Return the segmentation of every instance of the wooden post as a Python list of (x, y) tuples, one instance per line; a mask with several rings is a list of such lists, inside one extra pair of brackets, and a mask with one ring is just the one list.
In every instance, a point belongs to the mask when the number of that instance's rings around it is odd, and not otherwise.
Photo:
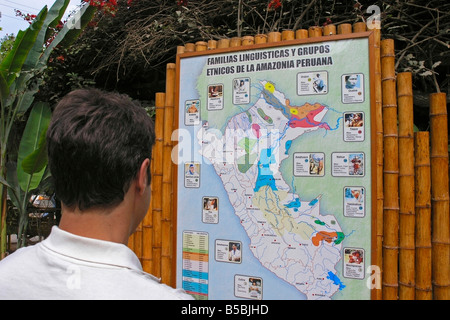
[(281, 33), (281, 40), (283, 41), (287, 40), (291, 40), (295, 39), (295, 34), (293, 30), (283, 30)]
[(398, 111), (399, 157), (399, 264), (399, 298), (402, 300), (414, 300), (415, 296), (415, 210), (414, 177), (414, 134), (413, 111), (412, 73), (406, 72), (397, 74)]
[(277, 42), (281, 41), (281, 33), (279, 32), (269, 32), (268, 34), (268, 38), (267, 42), (270, 43)]
[(228, 48), (230, 45), (230, 39), (224, 38), (226, 39), (222, 39), (218, 40), (218, 43), (217, 48)]
[(254, 39), (255, 43), (255, 44), (266, 43), (267, 43), (267, 38), (268, 38), (266, 34), (257, 34)]
[(353, 28), (353, 33), (364, 32), (367, 30), (366, 25), (366, 23), (364, 22), (356, 22), (358, 23), (354, 23)]
[(384, 151), (384, 203), (383, 232), (384, 236), (383, 251), (383, 299), (388, 300), (393, 300), (398, 298), (398, 233), (399, 215), (398, 192), (398, 142), (396, 93), (394, 40), (390, 39), (381, 41), (381, 49), (383, 104)]
[(230, 47), (237, 47), (241, 46), (242, 39), (239, 37), (233, 37), (232, 39), (231, 37), (230, 43)]
[(171, 285), (172, 283), (172, 263), (173, 241), (172, 232), (173, 228), (172, 211), (172, 198), (173, 194), (172, 185), (172, 149), (173, 145), (172, 140), (172, 135), (174, 127), (174, 108), (176, 81), (176, 63), (168, 63), (166, 70), (166, 90), (165, 103), (164, 126), (163, 157), (162, 201), (162, 220), (161, 225), (162, 229), (161, 258), (161, 276), (162, 282)]
[(415, 256), (415, 269), (416, 273), (415, 280), (416, 289), (415, 296), (416, 300), (432, 300), (432, 268), (431, 235), (431, 188), (430, 165), (429, 142), (429, 132), (415, 132), (415, 205), (416, 209), (415, 234)]
[(352, 33), (352, 25), (348, 23), (344, 24), (342, 24), (338, 25), (338, 34), (347, 34)]
[(313, 26), (309, 28), (308, 31), (309, 38), (316, 37), (321, 37), (322, 35), (322, 28), (318, 26)]
[(254, 42), (254, 37), (252, 36), (246, 36), (242, 37), (242, 45), (245, 46), (249, 45), (253, 45), (255, 41)]
[(155, 105), (156, 109), (155, 120), (155, 144), (153, 149), (152, 174), (152, 226), (152, 237), (149, 242), (152, 246), (152, 252), (147, 254), (151, 258), (151, 267), (147, 265), (150, 261), (146, 262), (145, 271), (159, 277), (161, 272), (160, 263), (162, 240), (161, 227), (162, 205), (162, 190), (163, 168), (163, 158), (165, 105), (165, 93), (156, 93), (155, 98)]
[(323, 27), (323, 36), (335, 35), (336, 33), (336, 26), (332, 24), (329, 24)]
[(296, 34), (296, 39), (304, 39), (308, 38), (308, 30), (306, 29), (298, 29), (297, 31), (296, 29), (295, 36)]
[(195, 43), (195, 51), (206, 51), (208, 47), (207, 44), (207, 42), (203, 41), (199, 41)]
[[(376, 146), (377, 150), (376, 165), (377, 185), (376, 196), (377, 200), (376, 219), (377, 223), (376, 228), (376, 254), (375, 259), (378, 266), (382, 271), (383, 243), (383, 209), (384, 205), (383, 178), (384, 173), (383, 170), (384, 161), (383, 152), (383, 143), (384, 137), (383, 132), (382, 109), (381, 58), (381, 50), (380, 48), (381, 34), (379, 29), (374, 29), (374, 36), (375, 40), (374, 49), (374, 57), (375, 97), (375, 111), (376, 133)], [(376, 299), (381, 300), (382, 298), (382, 290), (376, 290), (375, 295)]]
[(195, 44), (193, 43), (186, 43), (185, 46), (185, 52), (194, 52), (195, 50)]
[(160, 220), (162, 209), (161, 200), (162, 202), (162, 183), (163, 139), (164, 113), (165, 93), (160, 92), (155, 94), (155, 142), (152, 153), (152, 159), (151, 174), (152, 172), (151, 188), (152, 192), (151, 197), (151, 214), (147, 213), (143, 223), (143, 256), (142, 263), (144, 271), (149, 273), (154, 274), (154, 256), (153, 248), (156, 242), (159, 246), (161, 242), (160, 233), (155, 233), (155, 222), (157, 228), (160, 227)]
[(446, 101), (446, 93), (436, 93), (430, 95), (430, 126), (431, 148), (431, 178), (432, 184), (431, 188), (432, 198), (432, 264), (433, 286), (433, 298), (439, 300), (450, 300), (450, 235), (449, 204), (449, 176), (448, 167), (449, 163), (448, 156), (448, 135)]
[(185, 47), (183, 46), (177, 46), (177, 54), (181, 54), (185, 52)]
[(217, 41), (215, 40), (208, 40), (207, 44), (208, 46), (208, 50), (216, 49), (217, 47)]

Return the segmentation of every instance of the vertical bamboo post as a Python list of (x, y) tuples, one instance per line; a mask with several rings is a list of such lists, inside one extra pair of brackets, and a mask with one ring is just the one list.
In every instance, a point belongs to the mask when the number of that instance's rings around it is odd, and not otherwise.
[(324, 36), (335, 35), (336, 33), (336, 26), (333, 24), (328, 24), (323, 27), (323, 34)]
[(230, 39), (230, 47), (237, 47), (241, 46), (242, 40), (240, 37), (234, 37)]
[(203, 41), (199, 41), (195, 43), (195, 51), (206, 51), (208, 47), (207, 44), (207, 42)]
[(164, 113), (165, 93), (159, 92), (155, 94), (155, 142), (152, 153), (152, 164), (151, 171), (152, 175), (151, 186), (151, 215), (147, 214), (144, 220), (143, 227), (143, 250), (144, 252), (142, 262), (144, 271), (150, 273), (154, 273), (153, 265), (154, 261), (153, 248), (156, 240), (156, 243), (160, 243), (160, 239), (156, 239), (158, 234), (155, 235), (155, 227), (160, 227), (161, 208), (162, 175), (163, 134), (164, 118)]
[(398, 111), (398, 129), (399, 139), (398, 143), (399, 157), (399, 258), (399, 298), (402, 300), (414, 300), (415, 296), (415, 197), (414, 190), (415, 186), (414, 179), (414, 135), (413, 112), (413, 103), (412, 74), (408, 72), (404, 72), (397, 75)]
[(254, 38), (255, 44), (266, 43), (267, 43), (267, 38), (268, 38), (266, 34), (256, 34)]
[[(375, 92), (375, 108), (376, 144), (377, 151), (376, 164), (377, 186), (376, 195), (376, 222), (377, 220), (376, 229), (376, 251), (375, 262), (382, 271), (382, 261), (383, 251), (382, 247), (383, 243), (383, 209), (384, 205), (383, 178), (384, 173), (383, 170), (384, 161), (383, 152), (383, 141), (384, 137), (383, 132), (382, 109), (381, 58), (381, 51), (380, 47), (381, 35), (380, 29), (374, 29), (374, 64)], [(376, 299), (381, 300), (382, 298), (382, 290), (376, 290), (375, 295)]]
[(161, 228), (162, 206), (162, 196), (163, 164), (164, 133), (165, 115), (165, 93), (156, 93), (155, 100), (156, 113), (155, 116), (155, 144), (153, 150), (152, 199), (152, 235), (151, 240), (148, 240), (152, 246), (151, 259), (151, 263), (146, 261), (146, 271), (158, 277), (161, 277), (161, 255), (162, 237)]
[(195, 50), (195, 44), (193, 43), (186, 43), (185, 46), (185, 52), (194, 52)]
[(166, 70), (166, 86), (164, 123), (163, 160), (162, 198), (162, 213), (161, 232), (162, 236), (161, 251), (161, 276), (162, 282), (171, 285), (172, 281), (172, 263), (173, 241), (172, 232), (173, 228), (172, 223), (172, 198), (173, 194), (172, 183), (172, 169), (173, 163), (171, 157), (173, 144), (171, 139), (174, 127), (174, 109), (176, 78), (176, 63), (168, 63)]
[(254, 42), (254, 37), (252, 36), (246, 36), (242, 37), (242, 46), (253, 45), (255, 41)]
[(381, 40), (382, 75), (383, 107), (384, 151), (384, 204), (383, 231), (384, 235), (383, 252), (383, 299), (388, 300), (398, 299), (398, 231), (399, 215), (398, 192), (398, 142), (396, 93), (394, 41), (391, 39)]
[(306, 29), (299, 29), (295, 31), (296, 39), (304, 39), (308, 38), (308, 30)]
[(223, 39), (218, 40), (217, 48), (228, 48), (230, 45), (230, 39), (225, 38)]
[(208, 50), (216, 49), (217, 47), (217, 41), (215, 40), (208, 40), (207, 44), (208, 46)]
[(183, 46), (177, 46), (177, 52), (175, 53), (180, 54), (181, 54), (185, 52), (185, 47)]
[(356, 22), (355, 24), (354, 22), (353, 29), (353, 33), (365, 32), (367, 30), (366, 25), (366, 23), (364, 22)]
[(322, 28), (318, 26), (313, 26), (309, 28), (308, 31), (309, 38), (316, 37), (321, 37), (322, 35)]
[(281, 41), (281, 33), (279, 32), (269, 32), (268, 34), (268, 38), (267, 42), (270, 43), (277, 42)]
[(347, 34), (352, 33), (352, 25), (348, 23), (346, 23), (338, 25), (338, 34)]
[(142, 264), (142, 220), (141, 222), (137, 228), (133, 235), (134, 238), (133, 243), (133, 250), (136, 255), (141, 262)]
[(430, 95), (430, 126), (431, 148), (431, 174), (432, 184), (431, 188), (432, 196), (432, 264), (433, 286), (433, 298), (439, 300), (450, 300), (450, 235), (449, 204), (449, 174), (448, 167), (449, 163), (448, 154), (448, 129), (446, 103), (446, 93), (436, 93)]
[(429, 132), (415, 132), (415, 206), (416, 210), (415, 233), (415, 269), (416, 273), (415, 278), (416, 289), (415, 296), (416, 300), (432, 300), (432, 273), (431, 230), (431, 188), (430, 165), (429, 142)]
[(291, 40), (295, 39), (295, 34), (293, 30), (283, 30), (281, 33), (281, 39), (282, 41)]

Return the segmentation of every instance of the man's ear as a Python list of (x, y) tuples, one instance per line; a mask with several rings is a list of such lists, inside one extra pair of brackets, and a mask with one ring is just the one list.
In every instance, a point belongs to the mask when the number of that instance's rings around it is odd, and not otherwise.
[(149, 158), (146, 158), (142, 163), (138, 173), (137, 182), (138, 192), (142, 195), (147, 187), (149, 187), (150, 171), (150, 162)]

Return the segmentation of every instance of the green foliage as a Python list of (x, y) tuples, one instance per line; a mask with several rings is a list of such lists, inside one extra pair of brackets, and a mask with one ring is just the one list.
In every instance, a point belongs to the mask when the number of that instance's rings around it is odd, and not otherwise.
[[(58, 45), (69, 45), (73, 43), (93, 16), (96, 9), (87, 5), (80, 9), (76, 26), (65, 24), (61, 30), (56, 31), (54, 27), (59, 23), (68, 5), (71, 0), (56, 0), (50, 9), (44, 7), (25, 31), (19, 31), (12, 47), (1, 61), (0, 66), (0, 96), (1, 108), (0, 131), (0, 204), (4, 203), (5, 199), (4, 185), (8, 187), (16, 200), (21, 212), (19, 227), (20, 245), (24, 245), (23, 237), (25, 236), (28, 216), (26, 212), (27, 196), (31, 190), (37, 188), (44, 174), (46, 165), (46, 159), (42, 152), (45, 148), (43, 136), (50, 119), (51, 113), (48, 104), (37, 103), (31, 112), (20, 144), (17, 158), (19, 166), (9, 162), (7, 170), (7, 153), (10, 149), (8, 145), (12, 128), (18, 118), (26, 113), (32, 104), (42, 82), (42, 77), (50, 55)], [(6, 248), (6, 212), (2, 211), (5, 206), (1, 205), (1, 218), (0, 259), (4, 256)], [(18, 168), (12, 171), (13, 166)]]
[(11, 50), (14, 44), (15, 40), (15, 36), (12, 34), (7, 34), (1, 39), (0, 40), (0, 64), (3, 59)]

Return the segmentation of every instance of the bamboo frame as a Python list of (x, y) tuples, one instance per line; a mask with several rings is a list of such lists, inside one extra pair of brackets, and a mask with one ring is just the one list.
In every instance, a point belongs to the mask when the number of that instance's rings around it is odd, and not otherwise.
[(397, 74), (398, 114), (398, 129), (399, 139), (398, 143), (399, 161), (399, 258), (399, 298), (402, 300), (414, 300), (415, 296), (415, 213), (414, 150), (413, 100), (412, 74), (407, 72)]
[(449, 163), (448, 154), (447, 106), (445, 93), (436, 93), (430, 95), (430, 108), (431, 166), (431, 170), (432, 184), (431, 188), (432, 196), (432, 260), (433, 290), (434, 298), (438, 300), (450, 300), (450, 235), (449, 204), (449, 183), (448, 178), (449, 174), (448, 167)]
[[(383, 180), (384, 172), (383, 174), (384, 164), (383, 149), (384, 145), (383, 138), (384, 140), (382, 114), (383, 110), (382, 106), (381, 63), (381, 34), (380, 29), (373, 29), (375, 41), (374, 46), (374, 59), (375, 69), (374, 73), (375, 95), (375, 140), (377, 150), (376, 159), (376, 175), (378, 183), (376, 189), (376, 210), (375, 214), (377, 223), (376, 228), (376, 249), (377, 255), (376, 260), (380, 269), (382, 269), (382, 262), (383, 252), (382, 248), (383, 242), (383, 207), (384, 203)], [(380, 300), (382, 299), (382, 290), (376, 290), (376, 298)]]
[[(374, 240), (376, 249), (373, 259), (382, 269), (383, 290), (374, 290), (372, 297), (378, 299), (449, 299), (450, 284), (449, 263), (450, 238), (449, 233), (449, 220), (447, 122), (445, 94), (430, 95), (430, 133), (424, 132), (412, 133), (412, 91), (409, 73), (395, 75), (393, 40), (380, 41), (380, 29), (374, 29), (374, 56), (375, 128), (374, 137), (377, 153), (373, 161), (376, 166), (376, 207), (373, 212), (376, 223)], [(145, 271), (162, 278), (162, 282), (175, 286), (174, 249), (175, 238), (173, 224), (175, 211), (170, 207), (174, 194), (174, 176), (170, 152), (172, 148), (171, 135), (178, 114), (174, 114), (175, 76), (176, 64), (168, 64), (166, 93), (156, 93), (156, 113), (155, 130), (156, 138), (152, 162), (152, 201), (147, 215), (135, 234), (129, 240), (129, 247), (137, 253)], [(365, 23), (356, 23), (302, 29), (247, 36), (237, 39), (226, 39), (202, 41), (177, 47), (177, 53), (211, 50), (265, 43), (327, 36), (337, 34), (342, 35), (366, 31)], [(397, 128), (397, 109), (398, 113), (398, 133)], [(431, 137), (431, 156), (429, 147)]]
[(172, 135), (174, 128), (174, 115), (176, 79), (176, 65), (173, 63), (168, 63), (166, 70), (166, 87), (165, 98), (164, 121), (163, 148), (163, 168), (162, 191), (161, 240), (161, 279), (163, 283), (172, 284), (172, 273), (171, 269), (172, 263), (173, 242), (171, 236), (173, 228), (173, 216), (172, 203), (173, 199), (172, 170), (173, 165), (172, 158), (172, 150), (173, 146), (172, 139)]
[(431, 237), (431, 186), (430, 165), (429, 142), (429, 132), (416, 132), (415, 135), (415, 192), (415, 208), (416, 212), (415, 231), (415, 272), (415, 299), (420, 300), (432, 300), (432, 285), (431, 270), (432, 266)]
[(394, 62), (395, 58), (394, 47), (394, 41), (390, 39), (381, 41), (381, 61), (383, 100), (382, 98), (383, 116), (384, 140), (384, 206), (383, 229), (384, 238), (383, 247), (383, 299), (390, 300), (394, 300), (398, 298), (398, 236), (399, 213), (398, 192), (398, 142), (397, 119), (396, 83)]

